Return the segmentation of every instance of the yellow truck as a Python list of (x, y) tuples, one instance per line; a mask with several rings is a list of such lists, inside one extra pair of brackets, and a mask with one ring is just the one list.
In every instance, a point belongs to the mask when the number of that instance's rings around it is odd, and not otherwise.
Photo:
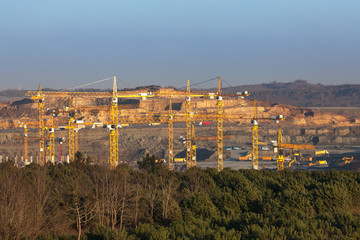
[(330, 153), (326, 150), (318, 150), (320, 151), (315, 151), (315, 155), (323, 155), (328, 154)]
[(311, 162), (310, 161), (309, 166), (327, 166), (327, 164), (328, 164), (326, 160), (318, 160), (315, 162)]
[(315, 162), (317, 163), (315, 164), (320, 165), (327, 165), (327, 161), (325, 160), (319, 160)]
[(185, 158), (174, 158), (174, 161), (175, 163), (179, 163), (186, 162)]

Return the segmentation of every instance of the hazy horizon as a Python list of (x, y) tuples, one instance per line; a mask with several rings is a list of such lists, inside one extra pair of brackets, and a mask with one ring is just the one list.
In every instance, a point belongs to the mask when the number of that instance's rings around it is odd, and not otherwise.
[[(0, 2), (0, 28), (2, 35), (0, 50), (0, 90), (11, 89), (37, 89), (40, 82), (43, 88), (65, 89), (117, 75), (119, 88), (153, 85), (184, 87), (188, 78), (192, 84), (220, 76), (233, 86), (280, 82), (289, 82), (302, 79), (314, 84), (320, 83), (326, 85), (359, 84), (360, 70), (357, 61), (360, 57), (360, 17), (358, 13), (360, 2), (355, 0), (345, 1), (296, 1), (280, 0), (238, 1), (232, 0), (222, 1), (208, 0), (191, 1), (187, 0), (179, 1), (119, 1), (111, 0), (104, 2), (96, 1), (22, 0)], [(111, 81), (90, 87), (103, 89), (112, 87)], [(196, 87), (207, 88), (216, 86), (216, 82)]]

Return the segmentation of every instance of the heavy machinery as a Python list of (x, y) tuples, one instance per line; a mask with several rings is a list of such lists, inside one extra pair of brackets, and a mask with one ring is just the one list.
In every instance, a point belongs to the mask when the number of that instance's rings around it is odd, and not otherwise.
[[(295, 155), (294, 150), (310, 150), (314, 151), (315, 150), (315, 146), (310, 144), (295, 144), (283, 143), (282, 138), (282, 134), (281, 127), (279, 127), (278, 136), (277, 146), (278, 150), (278, 171), (280, 171), (284, 170), (284, 158), (283, 153), (284, 155), (284, 149), (289, 149), (291, 154), (295, 156), (295, 161), (296, 159), (296, 158), (300, 158), (299, 161), (301, 160), (301, 154), (297, 154)], [(289, 168), (291, 166), (290, 164)]]
[(343, 157), (341, 160), (341, 162), (339, 162), (336, 164), (340, 167), (346, 166), (347, 165), (353, 161), (354, 157), (353, 156), (351, 157)]
[(319, 151), (315, 151), (315, 155), (317, 156), (318, 155), (325, 155), (330, 153), (326, 150), (317, 150)]
[(259, 142), (258, 137), (258, 121), (259, 119), (264, 120), (271, 120), (277, 123), (280, 121), (284, 120), (284, 119), (283, 115), (281, 115), (266, 117), (258, 118), (257, 113), (256, 99), (255, 101), (254, 99), (253, 115), (253, 119), (251, 120), (252, 128), (252, 155), (251, 153), (252, 161), (252, 167), (257, 170), (259, 169), (258, 162), (258, 153), (259, 147), (258, 149), (259, 144), (264, 145), (266, 145), (266, 142)]
[[(125, 91), (117, 92), (116, 77), (113, 77), (113, 92), (72, 92), (66, 91), (60, 92), (42, 91), (40, 84), (38, 91), (28, 91), (26, 95), (39, 102), (39, 128), (40, 148), (39, 159), (43, 159), (42, 151), (44, 150), (43, 143), (45, 138), (44, 133), (44, 117), (43, 102), (46, 97), (84, 97), (107, 98), (112, 98), (110, 110), (110, 117), (108, 125), (110, 130), (110, 165), (112, 169), (117, 165), (118, 159), (118, 129), (121, 125), (118, 113), (117, 99), (122, 97), (125, 98), (135, 98), (139, 97), (143, 99), (149, 97), (160, 97), (186, 96), (186, 111), (185, 116), (179, 117), (186, 121), (187, 147), (187, 166), (193, 166), (189, 148), (191, 148), (191, 141), (189, 136), (191, 135), (191, 122), (195, 120), (198, 121), (215, 120), (217, 123), (218, 168), (218, 172), (223, 169), (223, 123), (224, 119), (235, 118), (235, 117), (223, 113), (223, 107), (222, 96), (235, 96), (242, 97), (250, 95), (247, 91), (235, 94), (222, 94), (221, 89), (221, 80), (219, 76), (218, 81), (218, 89), (217, 93), (194, 92), (190, 93), (190, 86), (188, 80), (188, 86), (186, 91), (155, 91), (153, 92), (140, 90), (132, 91)], [(217, 98), (217, 110), (216, 114), (210, 115), (192, 113), (190, 102), (191, 97)], [(76, 150), (76, 136), (77, 130), (72, 128), (73, 120), (69, 119), (68, 127), (69, 131), (69, 146), (72, 146), (69, 150), (70, 156), (72, 156)], [(145, 122), (148, 117), (144, 117), (142, 120), (140, 116), (139, 117), (123, 120), (125, 124), (136, 122)], [(171, 146), (171, 140), (169, 140), (169, 154)], [(166, 116), (167, 120), (165, 121), (169, 121), (169, 116)], [(171, 134), (171, 130), (169, 130), (169, 135)], [(75, 139), (73, 142), (74, 136), (75, 134)]]
[[(40, 140), (39, 153), (39, 160), (41, 165), (44, 165), (45, 161), (45, 157), (44, 150), (45, 146), (44, 119), (44, 108), (43, 103), (46, 97), (50, 96), (55, 97), (82, 97), (105, 98), (112, 98), (110, 109), (109, 125), (110, 135), (109, 133), (110, 143), (110, 168), (116, 167), (118, 163), (118, 125), (119, 127), (118, 118), (118, 107), (117, 102), (118, 98), (142, 98), (142, 99), (155, 96), (150, 92), (143, 92), (142, 90), (128, 91), (124, 91), (118, 92), (117, 89), (116, 78), (114, 75), (113, 80), (113, 88), (112, 93), (108, 92), (81, 92), (59, 91), (42, 91), (40, 83), (38, 91), (28, 91), (25, 96), (30, 96), (32, 100), (38, 100), (38, 108), (39, 116), (38, 114), (39, 124), (39, 136)], [(75, 141), (70, 140), (73, 139), (73, 134), (71, 128), (70, 119), (69, 121), (69, 136), (70, 146), (74, 146)], [(70, 156), (74, 155), (75, 147), (70, 150)]]
[(238, 160), (243, 161), (251, 160), (252, 156), (252, 154), (253, 153), (249, 152), (244, 156), (240, 156), (239, 155)]

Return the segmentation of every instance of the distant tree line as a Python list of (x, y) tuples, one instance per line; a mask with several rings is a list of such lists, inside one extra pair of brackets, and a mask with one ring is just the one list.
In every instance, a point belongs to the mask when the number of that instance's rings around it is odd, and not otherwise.
[(231, 91), (233, 92), (247, 90), (251, 93), (250, 99), (253, 98), (260, 100), (291, 105), (301, 107), (360, 107), (360, 85), (358, 84), (329, 85), (315, 84), (311, 84), (303, 80), (297, 80), (297, 81), (286, 83), (282, 83), (274, 82), (266, 84), (249, 85), (227, 88), (223, 89), (225, 93)]
[(147, 155), (139, 164), (140, 171), (123, 164), (111, 171), (104, 167), (83, 162), (82, 158), (71, 164), (50, 165), (43, 167), (32, 165), (22, 168), (15, 168), (11, 162), (0, 164), (0, 239), (86, 239), (90, 240), (95, 239), (360, 239), (360, 176), (359, 172), (286, 171), (282, 172), (226, 169), (219, 173), (214, 169), (205, 169), (193, 168), (186, 172), (169, 172), (165, 166), (156, 162), (155, 157)]
[[(360, 107), (360, 84), (327, 85), (319, 84), (311, 84), (304, 80), (297, 80), (293, 82), (283, 83), (274, 81), (270, 83), (253, 85), (231, 86), (225, 83), (223, 91), (225, 93), (234, 93), (246, 90), (251, 92), (249, 99), (254, 99), (291, 105), (301, 107)], [(11, 97), (20, 97), (25, 95), (26, 90), (20, 90), (11, 89), (0, 91), (0, 96)], [(118, 91), (142, 90), (143, 89), (157, 90), (161, 86), (154, 85), (131, 88), (125, 88)], [(73, 91), (86, 92), (104, 92), (102, 91), (112, 92), (112, 89), (108, 89), (80, 88)], [(215, 88), (209, 89), (192, 88), (192, 90), (217, 91)], [(49, 88), (44, 88), (43, 91), (57, 91), (57, 90)]]

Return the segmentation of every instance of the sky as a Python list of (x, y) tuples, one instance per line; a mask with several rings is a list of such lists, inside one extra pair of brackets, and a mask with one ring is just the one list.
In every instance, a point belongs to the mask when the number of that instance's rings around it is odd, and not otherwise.
[[(289, 82), (300, 79), (313, 83), (330, 84), (360, 84), (360, 0), (354, 0), (174, 0), (103, 0), (0, 0), (0, 89), (37, 89), (40, 82), (43, 88), (66, 89), (117, 75), (119, 88), (153, 85), (184, 87), (188, 78), (192, 84), (220, 76), (232, 86), (275, 82)], [(89, 86), (95, 88), (112, 88), (111, 80)], [(197, 86), (206, 88), (217, 85), (215, 81)]]

